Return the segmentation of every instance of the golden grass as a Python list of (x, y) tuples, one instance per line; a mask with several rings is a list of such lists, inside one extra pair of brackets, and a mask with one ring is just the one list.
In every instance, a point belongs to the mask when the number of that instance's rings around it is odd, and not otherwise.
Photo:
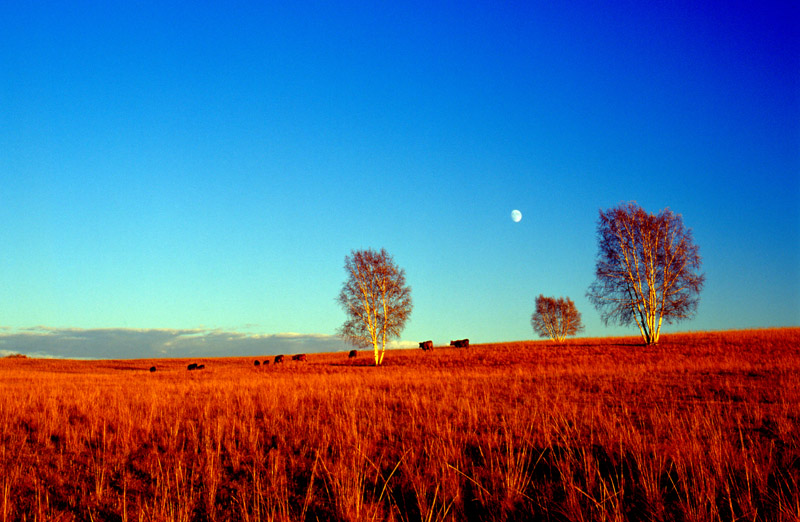
[[(800, 512), (800, 328), (781, 329), (664, 335), (658, 347), (642, 347), (635, 338), (575, 339), (561, 345), (535, 341), (473, 346), (468, 349), (402, 350), (388, 352), (383, 368), (367, 366), (369, 356), (349, 361), (346, 353), (308, 355), (308, 362), (255, 368), (252, 358), (188, 360), (70, 361), (0, 358), (0, 520), (244, 520), (386, 520), (409, 521), (472, 520), (799, 520)], [(204, 362), (206, 370), (187, 372), (187, 362)]]

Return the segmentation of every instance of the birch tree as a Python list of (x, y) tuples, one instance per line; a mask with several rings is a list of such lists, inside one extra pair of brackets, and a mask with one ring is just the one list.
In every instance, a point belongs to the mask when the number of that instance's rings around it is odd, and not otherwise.
[(556, 342), (563, 342), (566, 337), (574, 335), (584, 329), (581, 316), (571, 299), (562, 297), (558, 298), (539, 295), (535, 302), (535, 311), (530, 319), (534, 330), (540, 337), (549, 337)]
[(353, 251), (345, 259), (345, 269), (347, 276), (337, 300), (348, 316), (339, 333), (346, 341), (355, 346), (364, 348), (373, 347), (375, 366), (382, 365), (387, 341), (399, 336), (412, 311), (411, 288), (405, 284), (405, 271), (398, 267), (389, 253), (383, 248), (380, 252), (370, 249)]
[(636, 324), (645, 343), (649, 345), (658, 343), (662, 323), (690, 318), (696, 311), (705, 276), (699, 272), (701, 264), (698, 247), (694, 244), (691, 230), (684, 227), (682, 216), (664, 208), (658, 215), (648, 213), (632, 201), (600, 213), (598, 225), (599, 247), (595, 278), (586, 295), (599, 311), (604, 323), (616, 322), (622, 325)]

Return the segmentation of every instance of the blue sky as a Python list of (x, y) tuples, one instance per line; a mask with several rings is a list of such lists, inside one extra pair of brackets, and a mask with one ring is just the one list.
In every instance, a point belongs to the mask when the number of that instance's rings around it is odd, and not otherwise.
[[(469, 338), (478, 343), (535, 338), (529, 320), (537, 294), (571, 296), (582, 313), (588, 336), (636, 334), (635, 329), (604, 326), (584, 295), (594, 276), (597, 211), (634, 199), (651, 213), (670, 206), (694, 232), (708, 277), (696, 318), (664, 328), (673, 331), (800, 325), (800, 7), (794, 2), (636, 2), (308, 3), (96, 2), (2, 3), (0, 11), (0, 347), (12, 351), (23, 335), (71, 336), (71, 331), (226, 335), (265, 339), (291, 332), (306, 340), (305, 349), (326, 348), (345, 317), (334, 301), (344, 279), (343, 260), (353, 248), (386, 248), (406, 271), (415, 307), (401, 340)], [(88, 344), (75, 346), (70, 355), (102, 356)], [(126, 343), (114, 356), (137, 356), (136, 344)], [(513, 208), (524, 214), (520, 224), (509, 219)]]

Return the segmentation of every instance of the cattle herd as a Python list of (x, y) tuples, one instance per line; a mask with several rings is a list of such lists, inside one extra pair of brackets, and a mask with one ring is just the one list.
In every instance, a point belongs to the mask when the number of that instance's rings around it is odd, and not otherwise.
[[(307, 358), (306, 354), (296, 354), (291, 357), (291, 360), (301, 362), (306, 362)], [(279, 364), (284, 363), (285, 359), (285, 355), (276, 355), (273, 360), (273, 364)], [(254, 362), (254, 366), (269, 365), (270, 361), (267, 359), (262, 362), (255, 360)]]
[[(462, 339), (460, 340), (450, 341), (450, 346), (458, 348), (469, 348), (469, 339)], [(434, 348), (432, 340), (426, 340), (428, 341), (419, 342), (419, 347), (424, 351), (432, 351)]]
[[(469, 339), (460, 340), (450, 341), (450, 346), (458, 348), (469, 348)], [(432, 340), (419, 342), (419, 348), (425, 351), (433, 351), (434, 348)], [(192, 363), (187, 366), (187, 370), (192, 371), (205, 369), (205, 364)], [(307, 361), (307, 354), (297, 354), (291, 356), (291, 361), (303, 362)], [(284, 363), (285, 359), (285, 355), (276, 355), (273, 360), (273, 364), (277, 364)], [(262, 361), (255, 360), (253, 364), (256, 368), (262, 365), (269, 365), (270, 361), (266, 359)], [(358, 354), (357, 350), (351, 350), (348, 354), (348, 358), (356, 358)], [(151, 373), (156, 371), (156, 367), (152, 366), (149, 370)]]

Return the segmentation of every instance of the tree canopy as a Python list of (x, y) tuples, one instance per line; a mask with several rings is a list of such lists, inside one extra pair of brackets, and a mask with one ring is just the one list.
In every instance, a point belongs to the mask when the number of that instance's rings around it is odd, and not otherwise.
[(645, 344), (657, 344), (663, 322), (671, 322), (691, 317), (696, 311), (705, 276), (699, 272), (701, 264), (698, 247), (694, 244), (691, 230), (684, 226), (682, 216), (666, 208), (656, 215), (648, 213), (633, 201), (600, 212), (598, 224), (599, 250), (596, 265), (596, 277), (586, 295), (599, 311), (604, 323), (616, 322), (622, 325), (637, 324)]
[(349, 343), (359, 347), (373, 346), (375, 366), (382, 364), (387, 340), (398, 337), (412, 311), (411, 288), (405, 284), (405, 271), (396, 265), (391, 255), (383, 248), (379, 252), (371, 249), (353, 251), (345, 259), (345, 270), (348, 276), (337, 299), (348, 317), (338, 333)]
[(540, 337), (548, 337), (561, 343), (567, 336), (571, 336), (583, 330), (583, 326), (581, 316), (571, 299), (562, 297), (558, 298), (545, 296), (540, 294), (535, 300), (535, 311), (530, 319), (534, 330)]

